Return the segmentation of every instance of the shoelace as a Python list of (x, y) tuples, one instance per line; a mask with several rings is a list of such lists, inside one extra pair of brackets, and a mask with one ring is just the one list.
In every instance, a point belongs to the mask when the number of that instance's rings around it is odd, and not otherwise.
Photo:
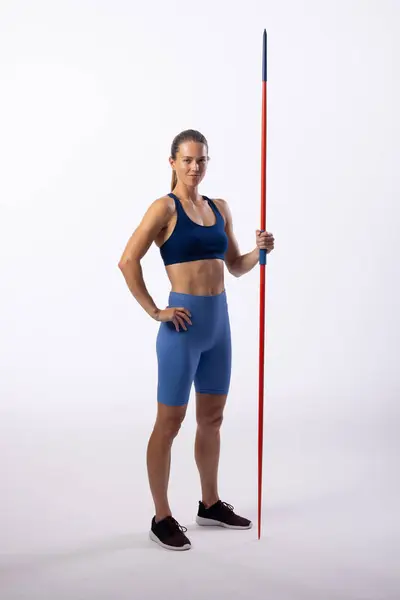
[(231, 511), (233, 512), (234, 508), (233, 506), (225, 502), (221, 502), (222, 506), (223, 505)]
[(178, 529), (183, 533), (187, 532), (187, 528), (179, 524), (173, 517), (170, 517), (166, 519), (166, 523), (168, 523), (171, 527), (170, 526), (171, 531), (175, 531), (173, 530)]

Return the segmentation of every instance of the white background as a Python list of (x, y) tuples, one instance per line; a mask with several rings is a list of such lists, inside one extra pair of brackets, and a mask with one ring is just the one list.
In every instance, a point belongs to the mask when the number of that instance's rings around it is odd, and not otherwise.
[[(56, 598), (91, 600), (218, 597), (284, 600), (395, 600), (400, 596), (399, 565), (398, 473), (400, 292), (398, 259), (400, 128), (399, 38), (400, 6), (395, 0), (315, 2), (212, 2), (47, 1), (25, 2), (2, 0), (0, 7), (0, 249), (1, 253), (0, 372), (1, 417), (0, 594), (3, 600)], [(173, 137), (185, 128), (197, 128), (208, 138), (211, 162), (200, 192), (229, 200), (242, 252), (253, 249), (260, 216), (261, 49), (263, 28), (268, 30), (268, 156), (267, 229), (275, 234), (276, 248), (268, 260), (263, 515), (263, 538), (257, 541), (258, 267), (242, 279), (226, 278), (233, 337), (233, 378), (222, 434), (220, 493), (240, 513), (255, 519), (251, 532), (200, 531), (193, 525), (201, 490), (193, 456), (195, 427), (193, 395), (187, 417), (173, 450), (170, 495), (175, 518), (187, 527), (194, 548), (188, 553), (168, 553), (147, 540), (153, 510), (144, 458), (156, 411), (156, 325), (132, 298), (117, 265), (126, 242), (152, 200), (170, 191), (169, 151)], [(158, 306), (166, 306), (169, 287), (158, 250), (153, 246), (143, 261), (145, 281)]]

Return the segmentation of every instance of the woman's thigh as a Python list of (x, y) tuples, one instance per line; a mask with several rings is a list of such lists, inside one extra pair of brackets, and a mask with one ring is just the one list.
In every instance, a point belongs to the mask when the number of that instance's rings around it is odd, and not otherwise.
[(213, 346), (206, 351), (202, 352), (198, 363), (194, 380), (196, 392), (202, 394), (221, 395), (226, 396), (229, 392), (231, 377), (232, 354), (231, 335), (228, 315), (221, 315), (225, 322), (218, 324), (220, 329), (219, 334)]
[(190, 393), (196, 371), (200, 357), (200, 352), (192, 336), (186, 334), (188, 332), (178, 332), (171, 327), (169, 323), (162, 323), (159, 330), (156, 347), (157, 353), (158, 370), (157, 399), (159, 403), (169, 406), (185, 406), (188, 402)]

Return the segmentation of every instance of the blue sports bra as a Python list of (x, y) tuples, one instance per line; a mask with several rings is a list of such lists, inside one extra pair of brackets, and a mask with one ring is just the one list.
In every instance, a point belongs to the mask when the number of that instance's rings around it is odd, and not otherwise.
[(172, 193), (167, 194), (174, 199), (177, 213), (177, 219), (175, 227), (171, 235), (160, 248), (160, 253), (165, 265), (201, 260), (212, 259), (224, 259), (228, 244), (228, 240), (225, 230), (225, 225), (223, 217), (217, 208), (214, 202), (205, 196), (202, 196), (210, 205), (216, 217), (216, 221), (214, 225), (208, 226), (202, 226), (191, 220), (184, 210), (182, 205), (177, 196)]

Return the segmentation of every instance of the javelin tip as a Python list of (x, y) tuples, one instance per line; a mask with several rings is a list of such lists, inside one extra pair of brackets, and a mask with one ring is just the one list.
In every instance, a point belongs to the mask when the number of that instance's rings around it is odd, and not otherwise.
[(263, 38), (263, 56), (262, 63), (263, 61), (262, 70), (262, 80), (266, 82), (267, 80), (267, 34), (266, 29), (264, 29)]

